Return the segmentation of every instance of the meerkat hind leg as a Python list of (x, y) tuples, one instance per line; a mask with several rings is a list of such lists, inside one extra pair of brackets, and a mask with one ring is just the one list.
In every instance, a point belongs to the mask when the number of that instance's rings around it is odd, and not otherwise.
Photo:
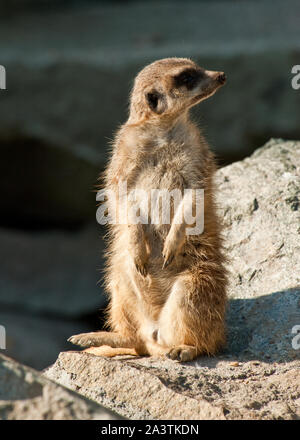
[[(224, 299), (222, 287), (217, 290), (213, 282), (211, 282), (208, 276), (200, 276), (196, 277), (189, 274), (185, 274), (176, 279), (169, 296), (160, 314), (158, 326), (159, 327), (157, 340), (160, 344), (171, 347), (167, 356), (172, 359), (177, 359), (183, 361), (190, 361), (200, 355), (213, 355), (223, 346), (225, 341), (224, 328)], [(213, 307), (211, 302), (214, 301)]]
[(191, 361), (199, 355), (199, 351), (196, 346), (196, 341), (192, 335), (196, 333), (195, 331), (191, 332), (189, 327), (192, 324), (185, 304), (184, 297), (187, 293), (187, 290), (191, 281), (189, 276), (183, 277), (176, 280), (171, 291), (168, 299), (162, 310), (159, 321), (159, 327), (157, 341), (160, 344), (169, 347), (166, 356), (171, 359), (186, 362)]

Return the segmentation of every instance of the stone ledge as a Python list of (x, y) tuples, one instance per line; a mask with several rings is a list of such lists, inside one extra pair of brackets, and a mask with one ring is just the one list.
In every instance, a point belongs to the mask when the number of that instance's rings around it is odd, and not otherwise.
[(35, 370), (20, 364), (4, 355), (0, 354), (0, 419), (3, 420), (104, 420), (117, 420), (122, 418), (109, 410), (84, 397), (57, 384), (43, 376)]

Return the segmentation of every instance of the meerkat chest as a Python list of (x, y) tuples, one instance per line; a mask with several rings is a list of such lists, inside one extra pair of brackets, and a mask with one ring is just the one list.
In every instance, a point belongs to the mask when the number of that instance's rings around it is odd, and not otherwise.
[(133, 210), (141, 215), (143, 219), (148, 218), (147, 223), (153, 225), (154, 230), (158, 230), (162, 235), (166, 235), (176, 211), (176, 206), (178, 207), (184, 195), (185, 189), (189, 188), (191, 174), (193, 174), (193, 161), (185, 153), (161, 149), (147, 157), (147, 159), (136, 175), (136, 178), (128, 192), (132, 205)]
[(156, 190), (171, 190), (176, 189), (183, 190), (188, 184), (190, 171), (192, 167), (192, 161), (186, 154), (173, 152), (168, 150), (160, 149), (149, 156), (145, 162), (144, 166), (140, 170), (135, 183), (135, 188), (141, 188), (147, 191)]

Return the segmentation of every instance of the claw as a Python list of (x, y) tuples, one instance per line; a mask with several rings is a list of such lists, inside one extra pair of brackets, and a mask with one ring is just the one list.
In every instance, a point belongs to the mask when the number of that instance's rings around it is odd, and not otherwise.
[(74, 345), (80, 346), (81, 345), (80, 342), (81, 342), (80, 340), (76, 340), (76, 338), (72, 337), (71, 337), (66, 340)]
[(66, 340), (74, 345), (76, 345), (82, 347), (88, 347), (92, 345), (93, 341), (82, 335), (73, 335)]
[(167, 260), (164, 260), (164, 262), (162, 266), (162, 269), (164, 269), (169, 266), (172, 262), (174, 258), (174, 256), (170, 256)]

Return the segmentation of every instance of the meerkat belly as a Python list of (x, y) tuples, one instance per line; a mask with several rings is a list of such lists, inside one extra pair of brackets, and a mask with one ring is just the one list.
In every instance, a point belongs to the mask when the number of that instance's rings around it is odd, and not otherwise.
[[(128, 196), (132, 202), (133, 198), (138, 203), (133, 203), (133, 208), (139, 215), (143, 225), (147, 242), (147, 249), (149, 253), (147, 264), (148, 273), (146, 277), (141, 276), (135, 269), (134, 265), (132, 265), (132, 282), (137, 297), (141, 300), (147, 311), (146, 315), (151, 318), (151, 323), (156, 326), (155, 322), (158, 318), (160, 309), (166, 301), (172, 288), (173, 280), (169, 273), (163, 270), (163, 258), (162, 254), (164, 243), (174, 216), (174, 199), (176, 199), (176, 190), (181, 195), (184, 185), (184, 179), (179, 171), (167, 168), (167, 163), (163, 163), (158, 167), (149, 167), (143, 170), (135, 181), (135, 186), (129, 189)], [(149, 328), (153, 326), (149, 324)]]

